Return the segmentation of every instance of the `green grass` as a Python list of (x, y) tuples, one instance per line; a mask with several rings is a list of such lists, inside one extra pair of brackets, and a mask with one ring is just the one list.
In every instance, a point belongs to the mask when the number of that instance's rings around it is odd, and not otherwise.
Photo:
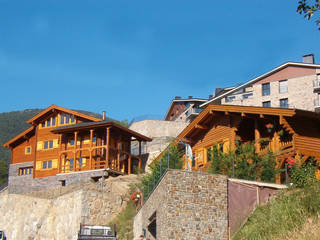
[(258, 207), (248, 220), (246, 224), (231, 238), (234, 240), (241, 240), (239, 239), (253, 240), (284, 239), (280, 236), (287, 236), (294, 232), (299, 232), (304, 226), (306, 221), (311, 218), (315, 220), (320, 212), (320, 183), (316, 183), (302, 189), (293, 189), (286, 193), (282, 193), (268, 204), (267, 205)]

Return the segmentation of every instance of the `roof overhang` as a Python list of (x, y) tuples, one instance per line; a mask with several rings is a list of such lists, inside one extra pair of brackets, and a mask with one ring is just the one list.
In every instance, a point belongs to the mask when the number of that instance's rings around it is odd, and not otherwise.
[(71, 133), (75, 131), (88, 130), (93, 129), (106, 128), (110, 127), (111, 128), (115, 128), (133, 137), (139, 141), (152, 141), (152, 139), (143, 135), (139, 133), (122, 126), (121, 125), (114, 122), (113, 122), (99, 121), (101, 122), (87, 123), (83, 123), (66, 126), (56, 128), (50, 131), (52, 132), (61, 134), (66, 133)]
[(24, 138), (30, 133), (34, 130), (34, 128), (36, 127), (32, 126), (31, 127), (22, 132), (15, 137), (3, 144), (3, 148), (4, 147), (10, 148), (10, 144), (11, 145), (22, 138)]
[(28, 123), (33, 125), (40, 122), (45, 116), (50, 114), (55, 111), (60, 111), (82, 118), (92, 121), (101, 121), (101, 119), (84, 114), (76, 111), (71, 110), (55, 105), (51, 105), (51, 106), (42, 111), (33, 117), (26, 121)]
[(239, 90), (258, 81), (275, 73), (289, 66), (303, 67), (312, 68), (320, 68), (320, 65), (318, 64), (297, 63), (295, 62), (287, 62), (270, 71), (251, 80), (243, 84), (238, 86), (227, 92), (211, 99), (200, 105), (200, 107), (204, 107), (210, 104)]
[(209, 116), (214, 116), (215, 113), (218, 112), (226, 114), (230, 114), (234, 113), (239, 115), (244, 116), (248, 114), (258, 115), (263, 117), (266, 116), (291, 117), (297, 116), (304, 117), (312, 118), (320, 120), (320, 114), (313, 112), (296, 109), (271, 108), (257, 107), (248, 106), (228, 105), (213, 105), (211, 104), (206, 107), (176, 138), (177, 141), (184, 141), (186, 137), (190, 134), (196, 129), (203, 129), (201, 123), (205, 119)]

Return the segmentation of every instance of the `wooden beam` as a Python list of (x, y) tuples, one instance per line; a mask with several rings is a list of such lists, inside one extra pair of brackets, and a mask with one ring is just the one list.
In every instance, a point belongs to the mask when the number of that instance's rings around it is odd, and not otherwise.
[(108, 127), (107, 129), (106, 136), (107, 134), (106, 139), (106, 168), (109, 168), (109, 158), (110, 142), (110, 127)]
[(141, 141), (139, 141), (139, 160), (138, 167), (140, 171), (141, 169)]
[(75, 172), (76, 168), (76, 157), (77, 151), (76, 153), (77, 145), (78, 133), (76, 130), (74, 133), (74, 154), (73, 169)]
[(243, 112), (241, 112), (241, 117), (245, 117), (247, 115)]
[(89, 164), (90, 170), (94, 169), (92, 167), (92, 153), (93, 137), (93, 129), (90, 129), (90, 138), (89, 142), (90, 140), (89, 155), (89, 162), (88, 166)]
[(229, 115), (229, 112), (227, 111), (224, 112), (225, 115)]
[(259, 114), (260, 119), (261, 118), (264, 118), (264, 115), (263, 114)]
[(204, 129), (204, 130), (208, 129), (208, 127), (198, 124), (196, 124), (195, 127), (197, 129)]
[(131, 155), (129, 155), (128, 162), (128, 174), (131, 174)]

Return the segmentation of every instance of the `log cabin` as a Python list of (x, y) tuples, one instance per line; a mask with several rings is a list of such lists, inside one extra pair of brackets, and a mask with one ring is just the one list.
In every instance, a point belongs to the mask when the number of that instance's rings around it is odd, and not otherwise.
[[(63, 174), (88, 172), (96, 170), (105, 170), (116, 175), (131, 174), (135, 168), (136, 172), (141, 166), (141, 143), (147, 141), (151, 141), (151, 139), (143, 135), (122, 126), (118, 124), (54, 105), (50, 106), (26, 122), (32, 126), (3, 145), (11, 150), (11, 160), (9, 170), (9, 186), (18, 185), (22, 182), (32, 179), (43, 179), (42, 183), (48, 180), (58, 182), (57, 176), (63, 176)], [(138, 155), (131, 154), (131, 141), (138, 141), (140, 150)], [(30, 185), (36, 185), (40, 181), (35, 181)], [(19, 186), (15, 191), (20, 192)], [(42, 189), (38, 185), (36, 190)]]
[[(271, 108), (244, 106), (220, 105), (208, 105), (178, 136), (176, 142), (186, 142), (190, 144), (194, 156), (194, 160), (187, 159), (193, 170), (199, 170), (206, 171), (210, 164), (208, 157), (208, 151), (216, 143), (223, 152), (227, 152), (235, 149), (237, 140), (243, 143), (255, 141), (256, 153), (264, 154), (269, 150), (276, 154), (276, 168), (280, 169), (284, 168), (285, 160), (289, 158), (302, 158), (303, 162), (312, 157), (320, 166), (320, 114), (313, 112), (295, 109)], [(277, 177), (277, 183), (283, 182), (284, 178), (283, 174)], [(315, 175), (319, 176), (320, 171), (318, 169)]]

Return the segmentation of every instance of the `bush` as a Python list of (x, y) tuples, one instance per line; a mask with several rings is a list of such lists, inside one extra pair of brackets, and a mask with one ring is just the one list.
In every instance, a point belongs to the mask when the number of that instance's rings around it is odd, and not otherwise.
[(316, 181), (315, 174), (315, 172), (317, 168), (313, 160), (310, 160), (301, 165), (297, 164), (291, 166), (290, 169), (290, 177), (291, 181), (294, 185), (296, 187), (300, 188), (305, 187), (312, 184)]
[(209, 170), (210, 173), (221, 174), (229, 176), (227, 177), (232, 177), (249, 180), (258, 180), (271, 182), (275, 182), (275, 176), (277, 172), (275, 168), (276, 163), (274, 154), (270, 151), (266, 154), (260, 155), (255, 152), (255, 147), (254, 143), (248, 143), (244, 144), (237, 144), (236, 149), (227, 153), (223, 153), (215, 144), (208, 154), (208, 158), (211, 163)]

